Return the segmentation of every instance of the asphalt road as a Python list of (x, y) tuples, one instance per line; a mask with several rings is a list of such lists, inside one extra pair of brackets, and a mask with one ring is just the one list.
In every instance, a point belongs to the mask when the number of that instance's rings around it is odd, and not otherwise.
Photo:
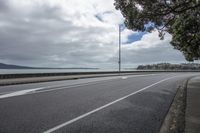
[(53, 132), (58, 133), (156, 133), (158, 132), (178, 88), (187, 78), (199, 74), (197, 73), (170, 73), (166, 74), (157, 74), (137, 75), (133, 75), (99, 78), (82, 79), (51, 82), (20, 85), (6, 86), (0, 88), (0, 133), (43, 133), (41, 132), (49, 133)]

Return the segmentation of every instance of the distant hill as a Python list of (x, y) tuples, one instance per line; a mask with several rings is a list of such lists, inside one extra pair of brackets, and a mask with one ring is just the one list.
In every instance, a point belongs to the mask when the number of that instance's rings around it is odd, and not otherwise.
[(0, 63), (0, 69), (32, 69), (32, 67), (23, 66), (13, 65), (8, 64)]
[(139, 65), (137, 68), (137, 70), (200, 70), (200, 64), (196, 63), (187, 63), (177, 64), (163, 63), (159, 63), (159, 64), (143, 65)]
[(0, 63), (0, 69), (99, 69), (97, 68), (52, 68), (38, 67), (30, 67), (26, 66), (14, 65), (8, 64)]

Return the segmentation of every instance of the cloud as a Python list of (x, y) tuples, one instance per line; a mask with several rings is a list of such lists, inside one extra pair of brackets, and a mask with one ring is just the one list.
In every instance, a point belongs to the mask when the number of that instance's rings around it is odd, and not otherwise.
[[(0, 62), (32, 66), (57, 67), (89, 67), (112, 68), (117, 67), (118, 53), (118, 25), (123, 23), (123, 18), (119, 11), (116, 11), (113, 5), (114, 0), (107, 0), (106, 2), (101, 0), (59, 0), (55, 1), (47, 0), (0, 0)], [(160, 41), (156, 33), (150, 34), (146, 34), (138, 41), (127, 44), (125, 43), (130, 41), (128, 37), (137, 33), (126, 29), (122, 31), (122, 41), (127, 45), (123, 45), (123, 63), (128, 66), (133, 66), (138, 63), (142, 63), (160, 61), (184, 61), (182, 55), (171, 47), (169, 43), (171, 38), (168, 34), (165, 41)], [(163, 53), (165, 53), (165, 59), (163, 54)]]
[(184, 59), (181, 52), (178, 51), (173, 49), (173, 48), (169, 43), (172, 37), (168, 34), (166, 34), (165, 39), (166, 40), (160, 40), (158, 36), (158, 32), (156, 30), (155, 32), (147, 34), (146, 34), (142, 37), (140, 41), (137, 41), (130, 44), (124, 45), (122, 50), (124, 51), (122, 55), (122, 58), (125, 63), (126, 61), (126, 65), (129, 66), (133, 64), (134, 63), (138, 65), (139, 64), (149, 64), (162, 62), (166, 62), (177, 63), (184, 62)]

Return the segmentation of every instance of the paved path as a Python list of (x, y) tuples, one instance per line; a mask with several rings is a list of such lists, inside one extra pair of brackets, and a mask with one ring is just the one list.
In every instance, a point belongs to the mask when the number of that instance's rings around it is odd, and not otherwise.
[(200, 131), (200, 77), (196, 77), (194, 78), (193, 78), (189, 81), (187, 91), (187, 99), (186, 116), (186, 124), (185, 133), (199, 133)]

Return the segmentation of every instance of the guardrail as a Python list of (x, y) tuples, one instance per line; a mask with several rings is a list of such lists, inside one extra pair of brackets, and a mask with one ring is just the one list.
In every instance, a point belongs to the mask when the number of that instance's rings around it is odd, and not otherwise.
[(64, 76), (81, 75), (87, 75), (104, 74), (116, 74), (123, 73), (121, 74), (131, 73), (150, 73), (171, 72), (200, 72), (200, 71), (196, 71), (188, 70), (185, 71), (181, 70), (166, 70), (168, 71), (160, 70), (148, 70), (144, 71), (141, 70), (137, 71), (122, 71), (120, 72), (116, 71), (96, 72), (75, 72), (59, 73), (34, 73), (18, 74), (0, 74), (0, 79), (5, 79), (22, 78), (26, 78), (37, 77), (41, 77), (58, 76)]

